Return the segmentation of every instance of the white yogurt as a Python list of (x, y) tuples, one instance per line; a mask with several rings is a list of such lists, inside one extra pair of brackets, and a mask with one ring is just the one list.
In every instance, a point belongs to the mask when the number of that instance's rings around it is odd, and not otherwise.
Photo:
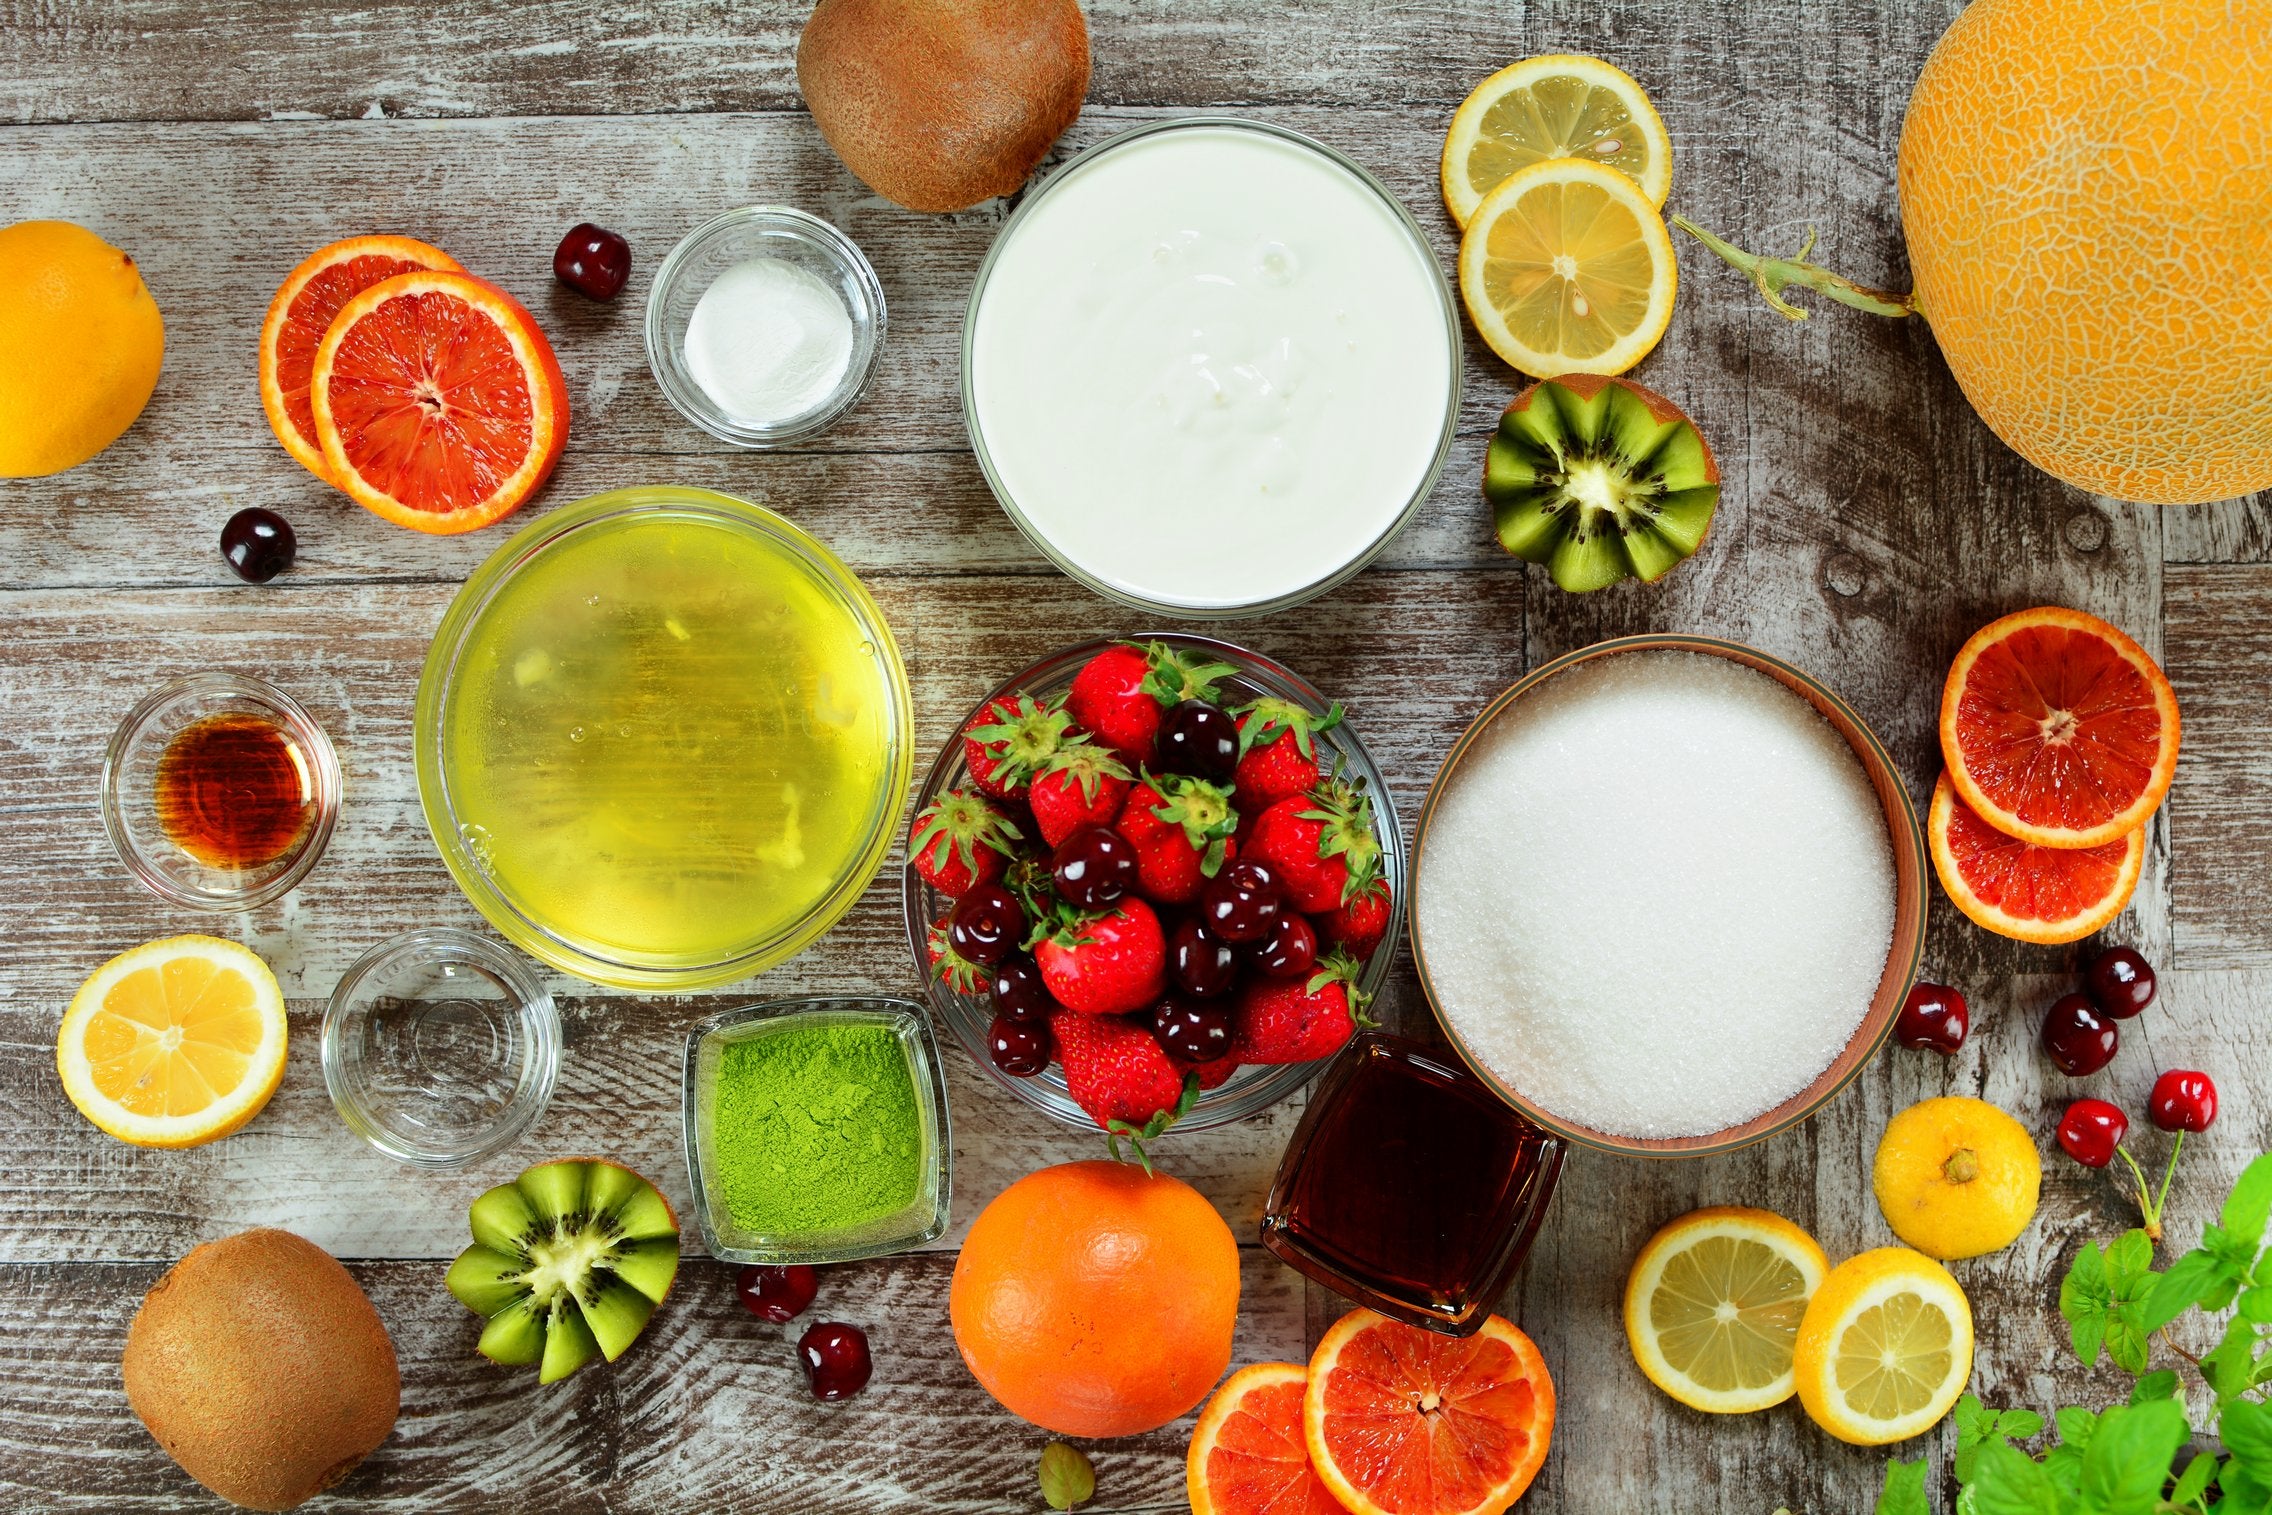
[(1323, 584), (1386, 538), (1439, 462), (1456, 396), (1457, 360), (1439, 267), (1403, 217), (1367, 182), (1321, 150), (1260, 130), (1210, 124), (1159, 132), (1096, 150), (1047, 185), (1006, 231), (972, 317), (969, 387), (973, 425), (1015, 516), (1079, 573), (1140, 601), (1212, 611), (1269, 604)]
[(854, 335), (852, 320), (838, 292), (810, 271), (783, 259), (758, 256), (724, 269), (704, 292), (691, 314), (684, 342), (685, 362), (692, 376), (725, 416), (745, 426), (770, 427), (784, 424), (815, 409), (835, 393), (850, 364)]

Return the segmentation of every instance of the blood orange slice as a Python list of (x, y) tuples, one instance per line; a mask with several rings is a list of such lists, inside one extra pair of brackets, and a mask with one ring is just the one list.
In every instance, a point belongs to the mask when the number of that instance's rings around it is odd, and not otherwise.
[(1555, 1414), (1555, 1388), (1530, 1338), (1495, 1315), (1472, 1337), (1454, 1338), (1395, 1322), (1367, 1310), (1348, 1314), (1325, 1334), (1312, 1358), (1304, 1403), (1304, 1431), (1313, 1466), (1331, 1493), (1354, 1515), (1497, 1515), (1518, 1500), (1545, 1461)]
[(2061, 607), (2038, 607), (2001, 618), (1978, 631), (1958, 652), (1944, 688), (1939, 727), (1944, 756), (1956, 793), (1988, 824), (2024, 841), (2051, 848), (2095, 848), (2109, 843), (2142, 825), (2163, 800), (2174, 775), (2180, 742), (2176, 697), (2160, 668), (2133, 639), (2100, 619)]
[(565, 444), (570, 419), (565, 381), (549, 344), (529, 313), (500, 288), (461, 272), (417, 271), (389, 278), (357, 294), (344, 305), (315, 353), (310, 386), (314, 423), (331, 480), (365, 507), (393, 523), (437, 535), (470, 531), (511, 513), (544, 483)]
[(1301, 1364), (1263, 1362), (1240, 1370), (1227, 1379), (1201, 1414), (1187, 1453), (1187, 1496), (1194, 1515), (1342, 1515), (1342, 1507), (1314, 1472), (1304, 1437), (1303, 1408), (1307, 1371)]
[(2128, 902), (2139, 880), (2146, 843), (2143, 827), (2103, 846), (2092, 848), (2046, 848), (2022, 841), (1990, 826), (1957, 796), (1946, 772), (1935, 787), (1928, 817), (1928, 839), (1935, 866), (1948, 896), (1968, 918), (1987, 929), (2020, 940), (2044, 944), (2066, 943), (2086, 937), (2111, 922)]
[(409, 237), (381, 235), (349, 238), (318, 250), (290, 272), (272, 299), (261, 334), (259, 376), (263, 406), (274, 433), (288, 452), (319, 478), (329, 478), (313, 421), (308, 387), (316, 351), (340, 309), (355, 295), (386, 278), (419, 269), (456, 270), (461, 266), (443, 250)]

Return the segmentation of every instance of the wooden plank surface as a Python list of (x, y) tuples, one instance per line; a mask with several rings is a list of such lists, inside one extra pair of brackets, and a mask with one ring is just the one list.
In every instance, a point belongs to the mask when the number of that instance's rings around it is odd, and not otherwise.
[[(685, 1199), (675, 1097), (685, 1028), (719, 1003), (806, 992), (911, 992), (914, 983), (890, 872), (818, 948), (724, 994), (657, 999), (595, 994), (559, 979), (569, 1036), (559, 1098), (524, 1147), (466, 1175), (414, 1176), (359, 1148), (329, 1110), (313, 1051), (322, 998), (358, 951), (409, 925), (475, 922), (430, 850), (409, 774), (409, 700), (428, 637), (455, 587), (504, 535), (432, 540), (387, 528), (304, 475), (267, 438), (251, 351), (269, 291), (297, 256), (333, 236), (382, 227), (434, 237), (531, 304), (569, 371), (576, 428), (543, 510), (598, 489), (667, 479), (768, 500), (829, 541), (873, 586), (908, 655), (925, 760), (984, 686), (1059, 644), (1144, 627), (1055, 574), (998, 512), (968, 454), (955, 391), (961, 307), (1005, 206), (931, 219), (886, 206), (842, 171), (797, 107), (790, 58), (800, 3), (373, 1), (333, 14), (274, 0), (1, 1), (0, 220), (62, 214), (133, 250), (168, 316), (167, 371), (145, 419), (102, 459), (53, 481), (0, 484), (0, 941), (0, 1484), (8, 1507), (151, 1511), (210, 1507), (125, 1414), (114, 1365), (126, 1320), (167, 1259), (246, 1224), (288, 1224), (354, 1261), (403, 1354), (406, 1414), (393, 1439), (323, 1510), (1030, 1510), (1038, 1435), (997, 1411), (956, 1362), (942, 1312), (953, 1246), (981, 1203), (1018, 1173), (1094, 1146), (1004, 1100), (949, 1051), (958, 1151), (954, 1230), (925, 1254), (829, 1271), (823, 1309), (876, 1332), (879, 1379), (848, 1406), (812, 1406), (779, 1338), (733, 1305), (724, 1267), (691, 1263), (675, 1301), (623, 1364), (545, 1392), (472, 1356), (470, 1320), (438, 1286), (473, 1192), (542, 1154), (619, 1152)], [(1408, 825), (1442, 750), (1484, 701), (1531, 663), (1610, 634), (1672, 628), (1740, 637), (1807, 666), (1864, 711), (1922, 799), (1938, 767), (1933, 697), (1955, 645), (1993, 614), (2048, 600), (2106, 615), (2165, 657), (2185, 708), (2188, 750), (2135, 903), (2112, 930), (2169, 970), (2116, 1065), (2082, 1086), (2136, 1107), (2158, 1066), (2210, 1068), (2226, 1097), (2216, 1139), (2191, 1152), (2173, 1229), (2188, 1236), (2224, 1179), (2272, 1137), (2267, 802), (2268, 500), (2163, 512), (2082, 496), (2022, 465), (1965, 408), (1922, 326), (1830, 312), (1796, 327), (1763, 310), (1735, 276), (1683, 244), (1680, 310), (1640, 378), (1688, 408), (1720, 454), (1726, 499), (1705, 551), (1662, 584), (1571, 598), (1496, 552), (1475, 488), (1485, 436), (1518, 382), (1471, 340), (1460, 435), (1443, 485), (1376, 568), (1315, 605), (1230, 630), (1347, 701)], [(1219, 107), (1309, 130), (1372, 167), (1413, 209), (1447, 263), (1455, 240), (1433, 191), (1442, 120), (1477, 77), (1526, 51), (1600, 51), (1643, 79), (1679, 144), (1673, 207), (1754, 247), (1822, 230), (1824, 255), (1861, 279), (1904, 281), (1891, 169), (1908, 83), (1959, 0), (1499, 6), (1484, 0), (1098, 0), (1091, 106), (1053, 158), (1158, 114)], [(1874, 1140), (1891, 1112), (1929, 1093), (1974, 1092), (2016, 1111), (2043, 1140), (2075, 1088), (2032, 1051), (2034, 1023), (2081, 955), (1989, 938), (1936, 903), (1927, 968), (1971, 994), (1975, 1037), (1952, 1062), (1893, 1050), (1808, 1127), (1740, 1154), (1675, 1164), (1574, 1156), (1532, 1260), (1503, 1306), (1540, 1340), (1563, 1401), (1554, 1454), (1523, 1511), (1840, 1515), (1869, 1508), (1884, 1460), (1817, 1434), (1794, 1405), (1728, 1422), (1683, 1411), (1639, 1379), (1616, 1322), (1624, 1266), (1654, 1226), (1699, 1203), (1769, 1203), (1815, 1231), (1834, 1258), (1890, 1239), (1866, 1187)], [(142, 895), (109, 856), (93, 811), (100, 743), (130, 703), (171, 672), (219, 665), (266, 673), (308, 700), (342, 747), (350, 798), (325, 864), (286, 902), (218, 924), (272, 958), (293, 1002), (294, 1057), (270, 1111), (229, 1142), (179, 1155), (124, 1149), (80, 1122), (52, 1078), (53, 1027), (72, 986), (108, 954), (149, 936), (216, 925)], [(647, 277), (669, 243), (716, 210), (764, 199), (800, 204), (844, 225), (878, 264), (892, 319), (878, 384), (845, 424), (794, 455), (732, 454), (675, 417), (648, 379), (638, 333)], [(2038, 1223), (2008, 1252), (1956, 1266), (1980, 1318), (1979, 1390), (2015, 1404), (2118, 1394), (2069, 1355), (2051, 1302), (2074, 1246), (2126, 1223), (2109, 1180), (2054, 1161)], [(1239, 1127), (1172, 1140), (1168, 1153), (1247, 1240), (1300, 1099)], [(1298, 1356), (1343, 1306), (1248, 1247), (1239, 1360)], [(554, 289), (545, 262), (560, 228), (590, 216), (631, 236), (640, 267), (623, 302), (598, 308)], [(1096, 1448), (1102, 1509), (1176, 1506), (1185, 1426)], [(301, 565), (266, 589), (235, 585), (212, 548), (222, 519), (251, 502), (284, 510), (301, 533)], [(1426, 1035), (1430, 1017), (1400, 966), (1384, 1018)], [(1946, 1462), (1945, 1431), (1904, 1451)]]

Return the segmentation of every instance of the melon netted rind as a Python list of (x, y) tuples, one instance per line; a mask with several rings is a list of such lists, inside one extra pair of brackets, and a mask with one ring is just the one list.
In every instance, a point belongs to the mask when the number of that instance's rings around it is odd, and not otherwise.
[(2272, 172), (2272, 6), (2257, 0), (1973, 0), (1943, 35), (1921, 73), (1907, 110), (1898, 157), (1901, 215), (1920, 308), (1967, 398), (1993, 432), (2041, 469), (2090, 492), (2151, 504), (2218, 500), (2272, 487)]

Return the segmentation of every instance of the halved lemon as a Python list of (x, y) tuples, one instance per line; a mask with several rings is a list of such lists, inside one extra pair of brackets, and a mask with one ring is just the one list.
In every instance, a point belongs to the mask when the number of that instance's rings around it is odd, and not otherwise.
[(1448, 128), (1441, 164), (1441, 186), (1448, 211), (1465, 228), (1486, 195), (1516, 171), (1551, 159), (1576, 159), (1615, 168), (1632, 178), (1658, 209), (1668, 198), (1671, 175), (1671, 142), (1661, 118), (1638, 84), (1618, 67), (1584, 54), (1531, 57), (1498, 71), (1479, 84), (1456, 111)]
[(1798, 1331), (1794, 1361), (1797, 1395), (1811, 1419), (1831, 1436), (1856, 1445), (1884, 1445), (1915, 1437), (1938, 1423), (1953, 1408), (1970, 1378), (1974, 1342), (1972, 1316), (1964, 1293), (1943, 1265), (1907, 1247), (1868, 1250), (1836, 1267), (1817, 1290)]
[(1481, 337), (1501, 358), (1523, 372), (1542, 379), (1569, 373), (1619, 374), (1653, 350), (1669, 323), (1677, 287), (1677, 265), (1663, 218), (1632, 179), (1612, 168), (1579, 160), (1555, 159), (1522, 168), (1486, 196), (1466, 228), (1459, 255), (1459, 286), (1464, 304)]
[(99, 1129), (139, 1147), (179, 1148), (200, 1145), (234, 1133), (259, 1113), (279, 1085), (285, 1064), (287, 1024), (284, 1000), (275, 978), (259, 957), (236, 943), (202, 935), (185, 935), (148, 943), (115, 957), (95, 972), (76, 993), (62, 1020), (56, 1052), (59, 1075), (71, 1102)]
[(1809, 1302), (1829, 1271), (1828, 1259), (1813, 1238), (1787, 1219), (1760, 1209), (1717, 1206), (1692, 1212), (1667, 1224), (1646, 1243), (1631, 1268), (1624, 1301), (1625, 1329), (1635, 1360), (1652, 1383), (1682, 1404), (1709, 1413), (1747, 1413), (1779, 1404), (1794, 1392), (1792, 1365), (1797, 1334)]

